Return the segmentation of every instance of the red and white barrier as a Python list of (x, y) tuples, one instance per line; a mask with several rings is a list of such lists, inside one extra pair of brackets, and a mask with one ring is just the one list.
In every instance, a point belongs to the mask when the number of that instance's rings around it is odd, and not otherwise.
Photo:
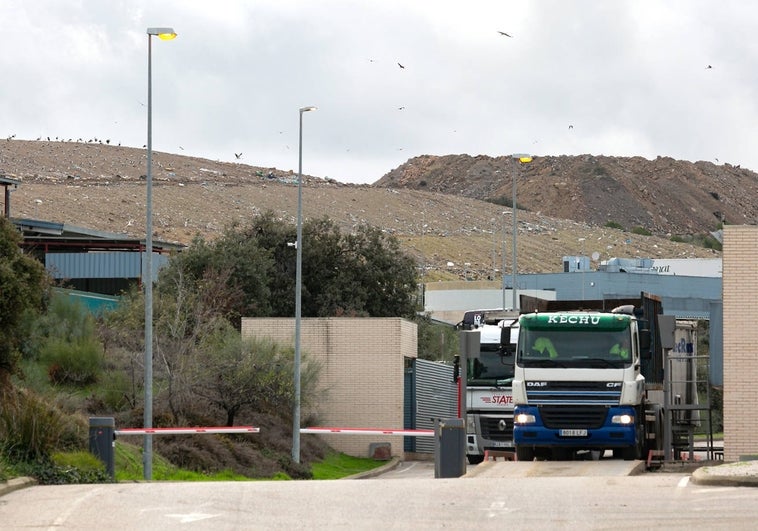
[(206, 427), (152, 428), (129, 428), (119, 429), (114, 431), (115, 435), (173, 435), (196, 434), (211, 434), (250, 433), (260, 433), (260, 428), (249, 426), (237, 426), (233, 427)]
[[(163, 428), (126, 428), (115, 430), (114, 435), (173, 435), (196, 434), (221, 434), (244, 433), (259, 433), (261, 428), (250, 426), (236, 426), (234, 427), (185, 427)], [(419, 437), (434, 436), (434, 430), (422, 429), (392, 429), (368, 428), (323, 427), (300, 428), (300, 434), (337, 434), (370, 435), (393, 435)]]
[(307, 433), (314, 434), (336, 434), (334, 433), (361, 435), (396, 435), (421, 437), (428, 436), (434, 436), (434, 430), (416, 429), (389, 429), (367, 428), (352, 428), (330, 427), (309, 427), (300, 429), (301, 434)]

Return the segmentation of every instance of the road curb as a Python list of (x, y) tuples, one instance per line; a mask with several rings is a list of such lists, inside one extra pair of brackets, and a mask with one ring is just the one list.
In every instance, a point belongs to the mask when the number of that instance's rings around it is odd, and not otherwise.
[(363, 479), (372, 478), (380, 475), (388, 471), (395, 469), (403, 461), (397, 457), (393, 457), (389, 462), (381, 466), (368, 471), (362, 472), (341, 479)]
[(28, 477), (20, 477), (18, 478), (14, 478), (0, 483), (0, 498), (4, 495), (20, 489), (32, 486), (37, 485), (37, 481), (35, 479)]
[(758, 462), (754, 461), (743, 462), (745, 461), (709, 467), (707, 466), (696, 469), (691, 476), (691, 481), (697, 485), (758, 487)]

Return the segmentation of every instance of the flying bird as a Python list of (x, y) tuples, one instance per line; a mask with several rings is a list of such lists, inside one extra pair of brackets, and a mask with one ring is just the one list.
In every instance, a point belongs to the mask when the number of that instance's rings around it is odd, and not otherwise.
[(512, 38), (512, 36), (505, 32), (497, 30), (500, 35)]
[(405, 69), (405, 66), (398, 62), (397, 64), (401, 69)]
[(570, 124), (568, 127), (568, 129), (573, 129), (573, 125)]
[(712, 69), (712, 64), (711, 66), (710, 64), (705, 67), (707, 69)]
[(237, 159), (241, 159), (242, 157), (242, 153), (235, 153), (236, 160)]

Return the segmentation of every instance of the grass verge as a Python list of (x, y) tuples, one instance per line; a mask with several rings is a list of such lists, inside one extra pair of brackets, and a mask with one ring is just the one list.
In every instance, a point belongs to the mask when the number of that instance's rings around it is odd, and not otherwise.
[(386, 464), (386, 461), (380, 461), (370, 458), (361, 458), (339, 453), (329, 453), (323, 461), (317, 463), (313, 463), (311, 469), (314, 479), (320, 480), (339, 479), (363, 472), (372, 470)]

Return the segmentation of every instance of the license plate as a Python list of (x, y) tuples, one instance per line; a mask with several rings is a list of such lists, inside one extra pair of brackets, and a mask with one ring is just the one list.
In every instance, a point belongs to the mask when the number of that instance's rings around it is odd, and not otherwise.
[(510, 445), (506, 442), (502, 441), (492, 441), (492, 446), (495, 447), (506, 447)]
[(588, 434), (586, 429), (561, 429), (559, 432), (560, 436), (567, 437), (586, 437)]

